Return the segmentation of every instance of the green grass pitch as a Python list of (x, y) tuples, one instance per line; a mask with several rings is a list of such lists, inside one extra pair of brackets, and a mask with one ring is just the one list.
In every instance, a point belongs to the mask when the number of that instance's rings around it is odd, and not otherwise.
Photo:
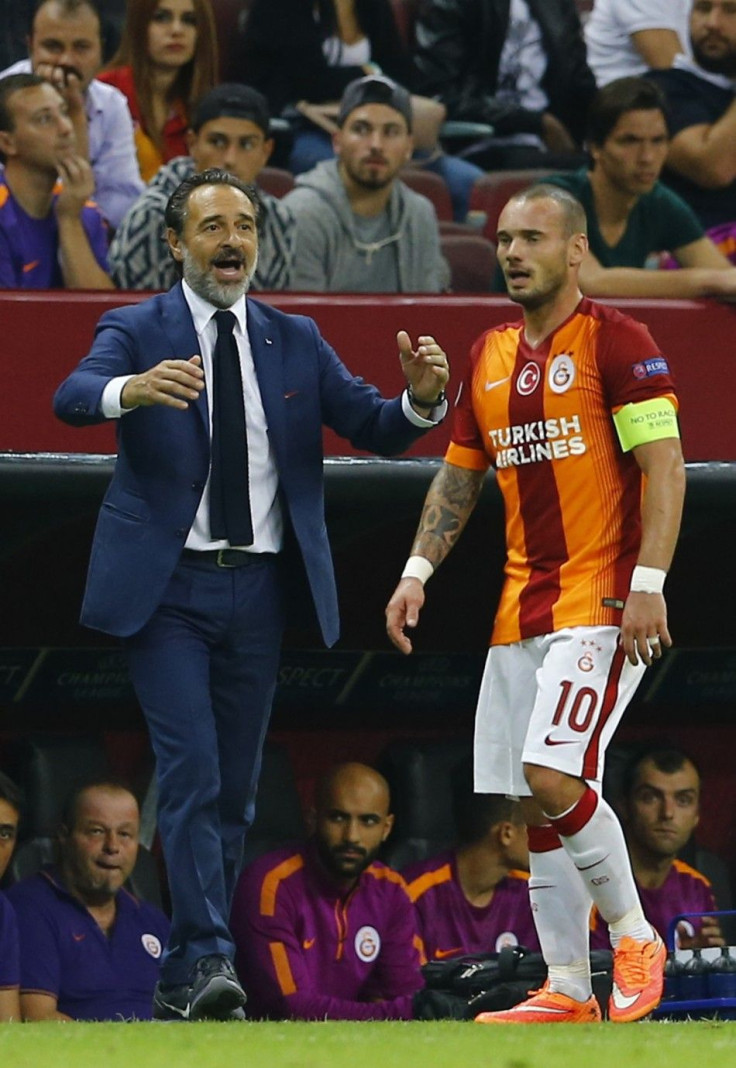
[(736, 1022), (704, 1022), (492, 1027), (461, 1023), (330, 1023), (66, 1024), (0, 1025), (0, 1065), (4, 1068), (682, 1068), (729, 1068), (736, 1063)]

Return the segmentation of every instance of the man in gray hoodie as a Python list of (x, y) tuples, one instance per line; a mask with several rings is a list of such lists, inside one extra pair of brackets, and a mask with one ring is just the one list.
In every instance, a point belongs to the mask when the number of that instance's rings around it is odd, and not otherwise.
[(341, 101), (334, 140), (336, 158), (317, 165), (313, 170), (297, 178), (297, 186), (282, 201), (292, 212), (295, 228), (295, 251), (289, 289), (300, 291), (335, 292), (392, 292), (399, 293), (442, 292), (449, 287), (450, 269), (441, 254), (437, 221), (431, 202), (410, 189), (396, 177), (413, 151), (410, 93), (383, 75), (370, 75), (348, 84)]

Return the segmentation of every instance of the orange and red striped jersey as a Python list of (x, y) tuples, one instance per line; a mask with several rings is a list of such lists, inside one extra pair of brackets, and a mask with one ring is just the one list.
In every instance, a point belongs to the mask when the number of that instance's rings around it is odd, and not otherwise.
[(583, 299), (571, 316), (535, 349), (525, 341), (522, 322), (503, 324), (484, 333), (472, 347), (469, 367), (457, 400), (451, 441), (445, 456), (447, 463), (478, 471), (493, 465), (505, 505), (507, 558), (504, 585), (490, 644), (504, 644), (578, 625), (618, 625), (640, 545), (642, 474), (633, 454), (622, 452), (611, 416), (624, 405), (675, 394), (667, 363), (645, 326), (614, 309)]

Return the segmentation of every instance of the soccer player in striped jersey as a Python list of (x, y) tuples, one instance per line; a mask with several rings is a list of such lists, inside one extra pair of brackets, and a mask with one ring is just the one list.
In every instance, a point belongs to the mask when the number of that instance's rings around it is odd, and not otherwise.
[(665, 948), (642, 911), (621, 826), (599, 791), (605, 749), (645, 670), (671, 644), (663, 588), (679, 532), (685, 483), (673, 385), (667, 362), (643, 324), (582, 297), (577, 275), (588, 248), (584, 210), (568, 192), (541, 183), (512, 197), (499, 217), (498, 255), (511, 299), (522, 305), (523, 321), (493, 327), (475, 342), (457, 400), (451, 441), (443, 464), (430, 487), (410, 557), (387, 609), (387, 632), (396, 646), (407, 655), (425, 597), (424, 584), (455, 544), (476, 503), (488, 468), (494, 466), (505, 504), (507, 556), (504, 584), (478, 700), (475, 748), (475, 789), (520, 796), (529, 828), (531, 903), (549, 975), (544, 988), (512, 1010), (479, 1016), (481, 1023), (592, 1022), (601, 1018), (590, 981), (588, 918), (593, 903), (606, 921), (614, 951), (614, 979), (608, 1017), (620, 1023), (647, 1015), (660, 1000)]

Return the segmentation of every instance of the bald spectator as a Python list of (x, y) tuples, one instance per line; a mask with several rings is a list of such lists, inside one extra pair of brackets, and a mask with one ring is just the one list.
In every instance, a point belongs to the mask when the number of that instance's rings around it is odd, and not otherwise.
[(125, 97), (119, 90), (100, 81), (95, 76), (103, 63), (102, 18), (100, 8), (94, 0), (37, 0), (28, 41), (29, 56), (2, 71), (0, 77), (33, 71), (49, 79), (63, 96), (75, 134), (78, 154), (90, 164), (94, 179), (93, 193), (100, 210), (113, 228), (118, 226), (126, 212), (144, 187), (138, 168), (133, 135), (133, 124)]
[(693, 0), (689, 23), (692, 58), (678, 54), (669, 70), (650, 71), (647, 76), (663, 89), (667, 101), (672, 139), (669, 147), (665, 180), (693, 209), (706, 229), (736, 221), (736, 100), (734, 96), (734, 79), (736, 75), (736, 4), (731, 0)]
[[(175, 158), (162, 166), (130, 209), (116, 233), (109, 254), (113, 280), (119, 288), (139, 290), (164, 290), (170, 288), (180, 279), (165, 238), (165, 209), (169, 198), (183, 180), (210, 168), (224, 169), (246, 183), (257, 183), (258, 175), (267, 164), (274, 147), (267, 102), (260, 92), (245, 85), (224, 83), (214, 88), (201, 99), (195, 109), (187, 138), (189, 155)], [(261, 190), (261, 216), (259, 226), (259, 258), (252, 285), (253, 290), (281, 290), (286, 288), (292, 263), (294, 235), (292, 213), (279, 199)]]
[[(589, 113), (587, 143), (593, 166), (545, 179), (570, 191), (584, 206), (588, 227), (589, 250), (580, 268), (581, 291), (590, 297), (689, 298), (712, 297), (724, 300), (736, 300), (736, 270), (703, 229), (690, 207), (658, 179), (666, 159), (669, 141), (664, 98), (656, 86), (644, 78), (622, 78), (607, 85), (597, 92)], [(670, 250), (678, 270), (648, 270), (650, 259)]]
[(59, 862), (12, 886), (7, 893), (17, 913), (21, 948), (21, 1007), (24, 1020), (110, 1020), (151, 1019), (153, 993), (159, 971), (159, 960), (169, 932), (169, 922), (159, 909), (136, 898), (124, 886), (133, 870), (138, 853), (140, 817), (136, 798), (120, 783), (103, 779), (78, 788), (65, 806), (58, 842)]
[[(20, 968), (17, 923), (15, 913), (6, 896), (0, 890), (0, 1023), (20, 1020), (19, 985), (20, 981)], [(0, 882), (4, 876), (10, 862), (16, 842), (20, 812), (20, 794), (14, 783), (0, 771)]]
[(35, 74), (16, 74), (0, 80), (0, 153), (6, 168), (0, 179), (0, 288), (46, 289), (51, 288), (102, 289), (113, 288), (107, 270), (107, 226), (95, 204), (90, 199), (94, 184), (90, 165), (77, 151), (75, 133), (63, 98), (52, 84)]
[(416, 920), (403, 878), (376, 858), (393, 825), (387, 782), (378, 772), (357, 762), (339, 765), (318, 783), (312, 836), (305, 845), (287, 846), (258, 859), (242, 872), (236, 889), (231, 916), (231, 928), (237, 948), (236, 969), (247, 993), (249, 1016), (281, 1019), (327, 1020), (413, 1019), (413, 994), (422, 986)]

